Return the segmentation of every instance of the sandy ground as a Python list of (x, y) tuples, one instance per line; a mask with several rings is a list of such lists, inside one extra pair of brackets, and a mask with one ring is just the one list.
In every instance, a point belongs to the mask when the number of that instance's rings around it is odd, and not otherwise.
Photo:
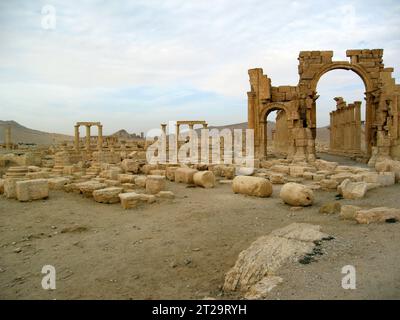
[[(174, 191), (177, 196), (175, 200), (167, 200), (135, 209), (123, 210), (119, 204), (110, 205), (100, 204), (76, 194), (70, 194), (59, 191), (51, 192), (49, 199), (28, 203), (22, 203), (0, 197), (0, 299), (201, 299), (207, 296), (223, 299), (241, 298), (235, 294), (222, 294), (221, 289), (225, 274), (234, 264), (240, 251), (245, 249), (259, 237), (293, 222), (305, 222), (322, 225), (322, 231), (335, 237), (333, 241), (324, 242), (322, 255), (316, 261), (306, 265), (298, 263), (285, 266), (277, 273), (285, 280), (269, 294), (271, 299), (306, 299), (400, 298), (400, 224), (358, 225), (354, 222), (340, 220), (338, 215), (323, 215), (317, 212), (322, 203), (334, 200), (334, 192), (317, 191), (314, 206), (294, 212), (279, 199), (279, 186), (275, 186), (272, 198), (262, 199), (233, 194), (229, 185), (219, 185), (214, 189), (189, 188), (182, 184), (168, 183), (168, 189)], [(371, 190), (363, 200), (339, 200), (343, 204), (399, 207), (400, 184), (391, 187)], [(356, 266), (357, 275), (357, 290), (344, 290), (341, 286), (341, 268), (348, 264)], [(57, 287), (55, 291), (47, 291), (41, 288), (42, 265), (52, 264), (56, 269)]]

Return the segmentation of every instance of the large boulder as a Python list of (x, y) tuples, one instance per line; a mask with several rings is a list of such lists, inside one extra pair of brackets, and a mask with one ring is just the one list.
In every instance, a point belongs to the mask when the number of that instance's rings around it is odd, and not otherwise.
[(252, 196), (263, 197), (269, 197), (272, 193), (272, 185), (270, 181), (266, 179), (258, 177), (246, 176), (238, 176), (233, 179), (232, 184), (232, 189), (234, 193), (239, 193), (248, 195)]
[(165, 190), (166, 183), (166, 179), (165, 176), (157, 175), (148, 175), (146, 181), (146, 192), (150, 194), (156, 194), (163, 190)]
[(345, 179), (338, 187), (337, 189), (339, 193), (340, 194), (346, 199), (354, 199), (363, 198), (365, 195), (368, 189), (368, 183), (364, 182), (351, 182), (350, 179)]
[(194, 184), (195, 184), (204, 188), (213, 188), (215, 185), (215, 177), (213, 172), (211, 171), (199, 171), (194, 174), (193, 177)]
[[(260, 237), (247, 248), (240, 253), (234, 266), (226, 273), (225, 280), (223, 287), (223, 291), (240, 291), (245, 294), (248, 298), (253, 297), (255, 292), (259, 295), (262, 294), (259, 287), (266, 288), (271, 286), (265, 286), (266, 282), (269, 283), (268, 278), (275, 275), (279, 270), (283, 266), (297, 261), (313, 251), (317, 242), (324, 239), (328, 236), (320, 231), (320, 226), (301, 223), (293, 223), (283, 228), (275, 230), (268, 235)], [(266, 294), (268, 290), (263, 293)]]
[(194, 182), (193, 178), (194, 174), (198, 172), (198, 170), (189, 168), (178, 168), (175, 172), (175, 182), (181, 183), (179, 182), (190, 184), (194, 184)]
[(281, 189), (280, 194), (280, 198), (287, 204), (294, 206), (308, 206), (312, 204), (314, 200), (314, 195), (312, 189), (304, 185), (292, 182), (284, 184)]
[(19, 201), (27, 201), (43, 199), (47, 198), (49, 195), (49, 187), (48, 183), (46, 179), (34, 179), (36, 180), (18, 181), (16, 183), (16, 196)]

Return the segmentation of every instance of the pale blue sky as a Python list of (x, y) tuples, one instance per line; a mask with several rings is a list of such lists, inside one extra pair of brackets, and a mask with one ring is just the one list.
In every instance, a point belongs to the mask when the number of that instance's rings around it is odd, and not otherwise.
[[(247, 121), (247, 92), (249, 88), (247, 69), (261, 66), (275, 85), (294, 85), (298, 83), (297, 60), (299, 50), (334, 50), (336, 60), (345, 60), (345, 49), (364, 48), (385, 48), (384, 59), (386, 66), (395, 68), (394, 75), (400, 83), (400, 1), (321, 1), (213, 0), (193, 1), (189, 0), (73, 1), (0, 1), (0, 119), (17, 121), (26, 126), (41, 130), (72, 134), (75, 121), (102, 121), (106, 135), (124, 127), (129, 132), (146, 131), (170, 120), (189, 119), (207, 120), (212, 126)], [(320, 96), (318, 118), (318, 125), (327, 125), (329, 111), (334, 107), (333, 97), (341, 95), (349, 102), (363, 99), (363, 83), (353, 72), (336, 71), (323, 76), (318, 87)], [(56, 9), (57, 24), (54, 30), (42, 29), (42, 6), (49, 4)]]

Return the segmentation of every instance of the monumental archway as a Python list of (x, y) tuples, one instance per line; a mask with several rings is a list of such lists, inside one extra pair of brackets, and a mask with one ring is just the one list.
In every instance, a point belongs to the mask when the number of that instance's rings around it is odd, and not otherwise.
[(318, 82), (322, 75), (332, 70), (339, 69), (351, 70), (359, 75), (365, 84), (366, 92), (366, 137), (368, 148), (367, 152), (369, 156), (373, 153), (382, 157), (400, 158), (400, 135), (399, 122), (400, 88), (392, 77), (393, 68), (385, 68), (382, 60), (383, 52), (382, 48), (372, 50), (347, 50), (346, 54), (350, 61), (332, 61), (333, 51), (300, 51), (298, 69), (300, 78), (297, 86), (271, 86), (271, 79), (266, 76), (260, 68), (249, 70), (251, 90), (248, 94), (248, 122), (249, 128), (254, 129), (255, 143), (255, 153), (260, 159), (265, 157), (263, 124), (266, 108), (272, 103), (278, 103), (286, 107), (292, 127), (291, 140), (287, 142), (294, 147), (288, 154), (289, 158), (296, 161), (313, 161), (315, 157), (316, 113), (316, 100), (318, 96), (316, 90)]

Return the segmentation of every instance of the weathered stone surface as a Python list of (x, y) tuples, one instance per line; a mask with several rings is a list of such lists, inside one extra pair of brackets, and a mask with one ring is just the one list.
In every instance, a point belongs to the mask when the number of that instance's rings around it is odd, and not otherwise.
[[(296, 261), (308, 253), (312, 252), (315, 245), (314, 241), (318, 241), (328, 236), (320, 231), (320, 226), (301, 223), (294, 223), (283, 228), (276, 230), (269, 235), (260, 237), (250, 245), (251, 246), (241, 252), (233, 268), (226, 273), (223, 291), (236, 291), (249, 292), (249, 297), (252, 292), (260, 292), (255, 288), (249, 290), (252, 286), (256, 285), (266, 277), (273, 276), (281, 266), (287, 263)], [(264, 282), (268, 282), (267, 278)]]
[(4, 192), (4, 179), (0, 179), (0, 194), (3, 194)]
[(222, 166), (221, 169), (221, 176), (226, 178), (229, 179), (233, 179), (235, 176), (235, 171), (236, 171), (235, 167), (231, 166)]
[(341, 206), (339, 202), (329, 202), (322, 205), (319, 210), (319, 213), (328, 214), (334, 214), (340, 212), (341, 208)]
[(16, 197), (16, 182), (27, 180), (24, 178), (5, 178), (4, 181), (4, 196), (8, 199), (15, 199)]
[(131, 193), (123, 193), (119, 194), (119, 196), (121, 203), (122, 208), (127, 209), (134, 208), (138, 206), (142, 201), (141, 195), (137, 193), (133, 192), (129, 192)]
[(156, 200), (157, 200), (155, 195), (151, 194), (140, 194), (140, 200), (142, 201), (150, 204), (156, 202)]
[(273, 165), (270, 169), (270, 170), (278, 173), (289, 174), (289, 166), (285, 165)]
[(156, 169), (154, 170), (150, 170), (149, 175), (154, 175), (165, 176), (166, 174), (166, 170)]
[(62, 190), (64, 186), (65, 185), (69, 183), (70, 183), (71, 179), (63, 177), (57, 177), (55, 178), (51, 178), (47, 180), (49, 185), (49, 189), (52, 190)]
[(170, 181), (175, 181), (175, 171), (180, 167), (176, 167), (170, 166), (166, 168), (166, 173), (165, 171), (166, 178)]
[(193, 180), (195, 184), (204, 188), (213, 188), (215, 185), (215, 177), (213, 172), (211, 171), (198, 171), (200, 172), (196, 172), (193, 176)]
[(108, 188), (100, 189), (93, 191), (93, 197), (96, 202), (112, 204), (110, 203), (117, 203), (120, 201), (119, 194), (123, 192), (123, 188), (119, 187), (110, 187)]
[(362, 224), (379, 223), (391, 221), (391, 222), (400, 221), (400, 209), (395, 208), (381, 207), (376, 208), (361, 210), (356, 211), (355, 219), (358, 223)]
[(363, 198), (365, 195), (368, 189), (368, 184), (365, 182), (351, 182), (350, 179), (345, 179), (338, 187), (337, 189), (340, 194), (346, 199), (354, 199)]
[(145, 164), (145, 165), (141, 167), (141, 172), (147, 175), (151, 173), (149, 172), (152, 170), (158, 169), (158, 165), (152, 164)]
[(269, 179), (272, 184), (284, 184), (285, 182), (285, 176), (283, 174), (279, 173), (272, 173), (269, 175)]
[(245, 299), (250, 300), (254, 300), (265, 299), (270, 291), (279, 284), (283, 282), (283, 281), (282, 277), (270, 275), (272, 276), (267, 276), (261, 279), (261, 280), (251, 287), (249, 289), (244, 296)]
[(125, 172), (138, 173), (140, 169), (140, 163), (137, 161), (130, 159), (124, 159), (121, 164), (121, 166), (124, 171)]
[(341, 205), (341, 210), (339, 215), (342, 219), (349, 220), (355, 220), (355, 218), (357, 211), (361, 210), (362, 208), (358, 206), (350, 205), (343, 205), (342, 207)]
[(166, 185), (166, 180), (165, 176), (157, 175), (148, 175), (146, 181), (146, 192), (150, 194), (156, 194), (165, 189)]
[(36, 180), (18, 181), (16, 183), (16, 196), (19, 201), (27, 201), (43, 199), (47, 198), (49, 195), (49, 188), (48, 183), (46, 179), (34, 179)]
[(135, 183), (138, 187), (143, 188), (147, 187), (146, 186), (146, 183), (147, 177), (142, 175), (135, 177)]
[(314, 194), (311, 188), (301, 184), (291, 182), (285, 184), (281, 189), (280, 194), (280, 198), (286, 203), (293, 206), (308, 206), (312, 204), (314, 200)]
[(119, 174), (117, 178), (118, 178), (118, 182), (119, 181), (122, 183), (135, 183), (135, 178), (136, 176), (132, 174)]
[(234, 193), (239, 193), (248, 195), (252, 196), (263, 197), (269, 197), (272, 193), (272, 185), (270, 181), (266, 179), (258, 177), (244, 176), (238, 176), (233, 179), (232, 185), (232, 189)]
[(379, 172), (392, 172), (395, 174), (395, 178), (396, 182), (400, 182), (400, 161), (385, 159), (375, 164), (375, 169)]
[(331, 189), (337, 189), (338, 183), (336, 180), (328, 179), (324, 179), (319, 182), (322, 189), (328, 190)]
[(173, 199), (175, 198), (175, 194), (171, 191), (160, 191), (156, 196), (160, 198), (167, 199)]
[(175, 182), (181, 183), (193, 184), (194, 182), (193, 177), (196, 172), (199, 170), (187, 168), (178, 168), (175, 172)]
[(318, 170), (334, 171), (338, 165), (338, 163), (336, 162), (332, 162), (319, 159), (318, 158), (315, 162), (315, 166), (316, 166)]
[(83, 195), (87, 197), (92, 197), (93, 195), (93, 191), (100, 189), (103, 189), (107, 187), (107, 185), (108, 184), (95, 181), (85, 181), (87, 182), (77, 183), (76, 186)]

